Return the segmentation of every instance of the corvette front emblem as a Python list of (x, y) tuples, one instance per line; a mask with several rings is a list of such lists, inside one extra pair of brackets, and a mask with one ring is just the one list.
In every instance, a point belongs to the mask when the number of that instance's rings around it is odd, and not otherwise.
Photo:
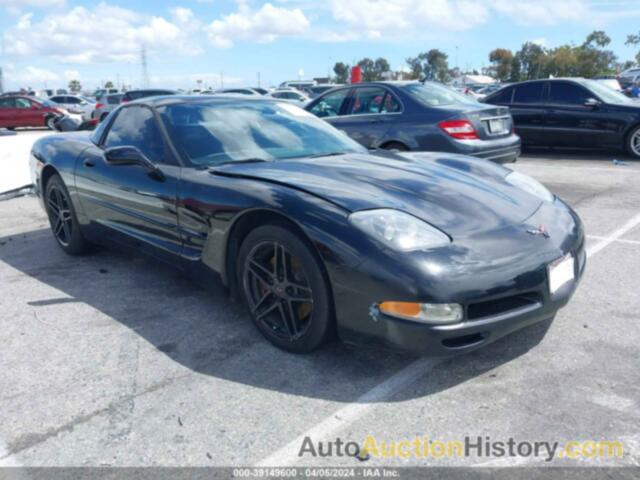
[(539, 235), (544, 237), (545, 238), (550, 238), (550, 236), (544, 225), (540, 225), (537, 229), (528, 229), (527, 232), (528, 233), (532, 235)]

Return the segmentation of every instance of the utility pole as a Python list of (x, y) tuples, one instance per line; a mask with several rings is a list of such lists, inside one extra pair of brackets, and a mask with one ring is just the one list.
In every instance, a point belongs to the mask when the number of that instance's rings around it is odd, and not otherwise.
[(142, 83), (144, 88), (148, 88), (149, 86), (149, 76), (148, 71), (146, 51), (146, 46), (142, 45), (140, 54), (141, 56), (142, 78)]
[(261, 75), (259, 71), (257, 74), (258, 88), (262, 87), (261, 86)]

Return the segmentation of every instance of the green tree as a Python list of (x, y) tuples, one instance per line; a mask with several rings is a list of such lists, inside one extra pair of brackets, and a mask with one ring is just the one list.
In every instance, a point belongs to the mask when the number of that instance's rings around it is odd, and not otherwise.
[(334, 79), (335, 83), (340, 83), (340, 84), (348, 82), (350, 66), (342, 62), (338, 62), (333, 66), (333, 71), (335, 75)]
[(111, 81), (107, 81), (104, 86), (104, 88), (108, 89), (115, 88), (113, 82)]
[(385, 58), (380, 57), (374, 61), (374, 68), (376, 76), (376, 80), (382, 80), (384, 72), (389, 72), (391, 69), (389, 63)]
[(514, 55), (510, 50), (502, 48), (498, 48), (489, 53), (489, 59), (492, 64), (491, 71), (494, 77), (503, 82), (511, 78)]
[(532, 42), (525, 42), (516, 54), (517, 57), (520, 64), (520, 80), (526, 80), (540, 78), (544, 75), (545, 63), (545, 50), (539, 45)]
[(427, 52), (420, 53), (415, 57), (408, 57), (406, 61), (411, 71), (411, 77), (415, 79), (437, 80), (441, 82), (445, 82), (449, 80), (449, 73), (448, 58), (447, 54), (437, 49), (432, 49)]
[[(625, 45), (632, 46), (639, 46), (640, 44), (640, 32), (639, 30), (638, 34), (632, 34), (627, 36), (627, 41), (626, 39)], [(640, 64), (640, 51), (637, 51), (639, 52), (635, 55), (635, 59), (638, 64)]]
[(77, 80), (74, 79), (69, 81), (68, 86), (69, 90), (74, 94), (80, 92), (82, 89), (81, 83)]
[(518, 82), (522, 80), (521, 73), (521, 63), (519, 57), (515, 54), (512, 60), (509, 79), (509, 82)]
[(603, 31), (592, 31), (586, 38), (583, 46), (591, 46), (594, 44), (597, 46), (602, 48), (610, 44), (611, 38)]
[(357, 65), (360, 66), (362, 74), (362, 78), (364, 82), (367, 82), (376, 80), (377, 72), (376, 73), (375, 63), (371, 58), (365, 57), (358, 62)]

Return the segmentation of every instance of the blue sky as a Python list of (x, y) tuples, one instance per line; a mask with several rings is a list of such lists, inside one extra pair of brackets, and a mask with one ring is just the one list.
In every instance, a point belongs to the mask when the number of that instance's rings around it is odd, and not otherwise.
[(99, 3), (80, 0), (0, 0), (0, 65), (4, 69), (5, 88), (31, 87), (37, 88), (66, 86), (70, 78), (78, 78), (85, 88), (94, 88), (106, 80), (141, 86), (140, 50), (145, 46), (151, 84), (173, 88), (195, 88), (199, 79), (206, 86), (219, 87), (223, 78), (224, 85), (258, 85), (258, 72), (263, 86), (297, 78), (301, 70), (304, 77), (325, 76), (335, 61), (351, 63), (365, 56), (387, 58), (394, 69), (403, 67), (405, 58), (432, 48), (438, 48), (449, 54), (450, 65), (458, 64), (461, 68), (480, 68), (488, 63), (487, 53), (498, 46), (517, 50), (524, 41), (535, 41), (550, 47), (565, 43), (579, 43), (593, 29), (604, 29), (612, 38), (611, 49), (623, 60), (632, 59), (636, 51), (624, 45), (627, 34), (640, 32), (640, 0), (270, 0), (154, 0), (134, 1), (110, 0)]

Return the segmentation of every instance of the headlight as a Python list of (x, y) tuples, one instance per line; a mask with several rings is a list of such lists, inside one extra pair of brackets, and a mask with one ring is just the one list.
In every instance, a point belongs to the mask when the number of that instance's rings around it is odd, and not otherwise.
[(535, 196), (544, 201), (551, 202), (554, 200), (554, 196), (546, 187), (536, 180), (526, 175), (513, 171), (506, 176), (505, 180), (511, 184)]
[(449, 244), (451, 240), (447, 235), (423, 221), (409, 214), (394, 209), (378, 209), (356, 212), (350, 215), (349, 219), (352, 224), (394, 250), (407, 251), (426, 249)]

